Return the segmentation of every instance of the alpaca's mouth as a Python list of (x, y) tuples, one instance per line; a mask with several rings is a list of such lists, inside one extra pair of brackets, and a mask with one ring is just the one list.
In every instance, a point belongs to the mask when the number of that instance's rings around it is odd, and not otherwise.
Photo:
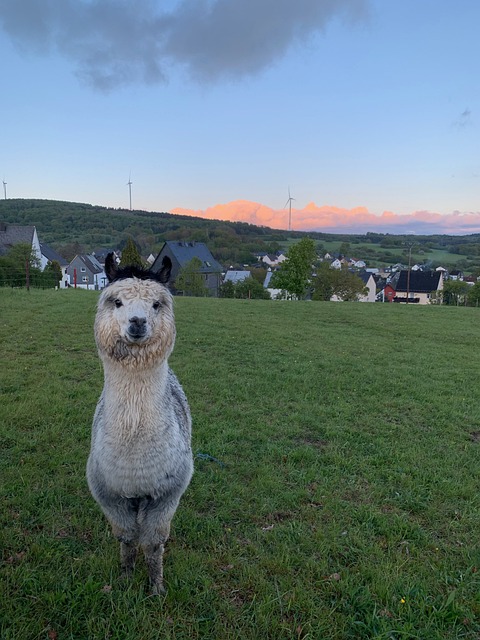
[(141, 342), (145, 340), (147, 336), (146, 328), (130, 327), (127, 332), (126, 337), (128, 341), (136, 343)]

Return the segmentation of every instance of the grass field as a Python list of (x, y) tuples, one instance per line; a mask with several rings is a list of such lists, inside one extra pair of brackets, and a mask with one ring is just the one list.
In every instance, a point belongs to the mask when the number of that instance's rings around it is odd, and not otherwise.
[(103, 382), (92, 333), (96, 293), (81, 291), (0, 291), (0, 336), (2, 348), (0, 422), (1, 561), (0, 604), (2, 640), (39, 640), (354, 639), (478, 639), (480, 635), (480, 320), (479, 309), (336, 303), (300, 303), (182, 298), (176, 301), (178, 340), (171, 362), (190, 400), (194, 423), (194, 451), (197, 455), (195, 476), (175, 517), (165, 559), (166, 598), (149, 597), (144, 563), (138, 564), (132, 584), (119, 584), (118, 549), (107, 524), (87, 490), (85, 474), (93, 412)]

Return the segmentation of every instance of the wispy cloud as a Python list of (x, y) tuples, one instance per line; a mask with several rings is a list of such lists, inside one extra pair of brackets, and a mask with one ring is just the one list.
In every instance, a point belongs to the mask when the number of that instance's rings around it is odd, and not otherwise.
[[(456, 211), (446, 215), (427, 211), (417, 211), (407, 215), (386, 211), (379, 215), (373, 214), (364, 207), (349, 209), (332, 206), (317, 206), (314, 202), (301, 209), (292, 209), (292, 228), (296, 230), (311, 231), (322, 231), (334, 233), (361, 233), (372, 232), (387, 233), (448, 234), (480, 233), (480, 211), (467, 213)], [(288, 229), (288, 213), (285, 209), (277, 210), (257, 203), (241, 200), (225, 204), (216, 205), (205, 210), (190, 210), (179, 208), (173, 209), (172, 213), (220, 220), (241, 221), (281, 229)]]
[(174, 66), (185, 68), (191, 77), (200, 82), (216, 82), (226, 78), (239, 78), (260, 72), (277, 61), (293, 46), (324, 30), (330, 21), (336, 18), (358, 20), (367, 16), (369, 0), (238, 0), (179, 0), (175, 3), (158, 0), (21, 0), (0, 0), (0, 26), (20, 48), (40, 54), (55, 51), (72, 61), (78, 75), (95, 88), (106, 91), (131, 83), (154, 83), (166, 81)]
[(472, 117), (472, 113), (470, 109), (466, 108), (453, 123), (453, 126), (457, 129), (463, 129), (467, 127), (472, 126), (473, 122)]

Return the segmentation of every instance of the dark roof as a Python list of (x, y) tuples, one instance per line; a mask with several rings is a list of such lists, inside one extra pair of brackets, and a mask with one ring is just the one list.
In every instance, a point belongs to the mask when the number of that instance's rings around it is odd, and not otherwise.
[(361, 272), (357, 272), (356, 275), (361, 278), (365, 285), (367, 284), (371, 276), (372, 277), (373, 277), (371, 273), (364, 271), (359, 271)]
[(81, 255), (79, 254), (74, 257), (74, 259), (70, 262), (69, 267), (77, 260), (83, 263), (85, 266), (91, 273), (96, 274), (103, 272), (103, 268), (100, 264), (95, 258), (94, 256), (90, 255)]
[(106, 248), (96, 248), (92, 253), (99, 262), (104, 264), (106, 258), (109, 253), (112, 252), (112, 249)]
[[(431, 271), (410, 271), (409, 290), (410, 292), (423, 293), (429, 293), (438, 290), (439, 283), (442, 276), (441, 272)], [(390, 284), (397, 292), (406, 292), (407, 290), (408, 270), (402, 270), (395, 275)]]
[(26, 226), (14, 225), (4, 223), (0, 223), (0, 255), (5, 255), (13, 245), (23, 243), (32, 245), (35, 230), (35, 226), (31, 225)]
[[(170, 250), (182, 268), (195, 257), (199, 259), (202, 263), (202, 267), (199, 271), (204, 273), (223, 272), (223, 267), (213, 257), (205, 243), (198, 242), (166, 241), (165, 244)], [(156, 271), (161, 266), (158, 261), (159, 255), (152, 266), (152, 270)]]
[(44, 243), (40, 243), (40, 246), (42, 255), (46, 257), (48, 261), (53, 262), (51, 261), (56, 261), (62, 266), (68, 266), (68, 261), (66, 260), (53, 249), (49, 246)]
[(82, 255), (81, 258), (89, 270), (94, 273), (99, 273), (103, 271), (103, 267), (93, 255)]

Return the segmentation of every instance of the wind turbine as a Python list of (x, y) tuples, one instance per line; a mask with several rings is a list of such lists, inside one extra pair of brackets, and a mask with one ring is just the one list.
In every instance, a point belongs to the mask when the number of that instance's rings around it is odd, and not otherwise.
[(284, 209), (287, 205), (288, 203), (289, 207), (289, 218), (288, 229), (290, 232), (291, 228), (291, 212), (292, 208), (291, 204), (293, 200), (295, 200), (296, 199), (292, 197), (290, 191), (290, 186), (288, 189), (288, 196), (289, 196), (286, 203), (285, 202)]
[(132, 193), (131, 189), (132, 183), (131, 178), (131, 174), (129, 174), (129, 180), (127, 184), (127, 185), (129, 188), (129, 196), (130, 210), (132, 210)]
[(7, 183), (4, 178), (3, 181), (4, 197), (5, 201), (7, 198), (7, 188), (6, 190)]

